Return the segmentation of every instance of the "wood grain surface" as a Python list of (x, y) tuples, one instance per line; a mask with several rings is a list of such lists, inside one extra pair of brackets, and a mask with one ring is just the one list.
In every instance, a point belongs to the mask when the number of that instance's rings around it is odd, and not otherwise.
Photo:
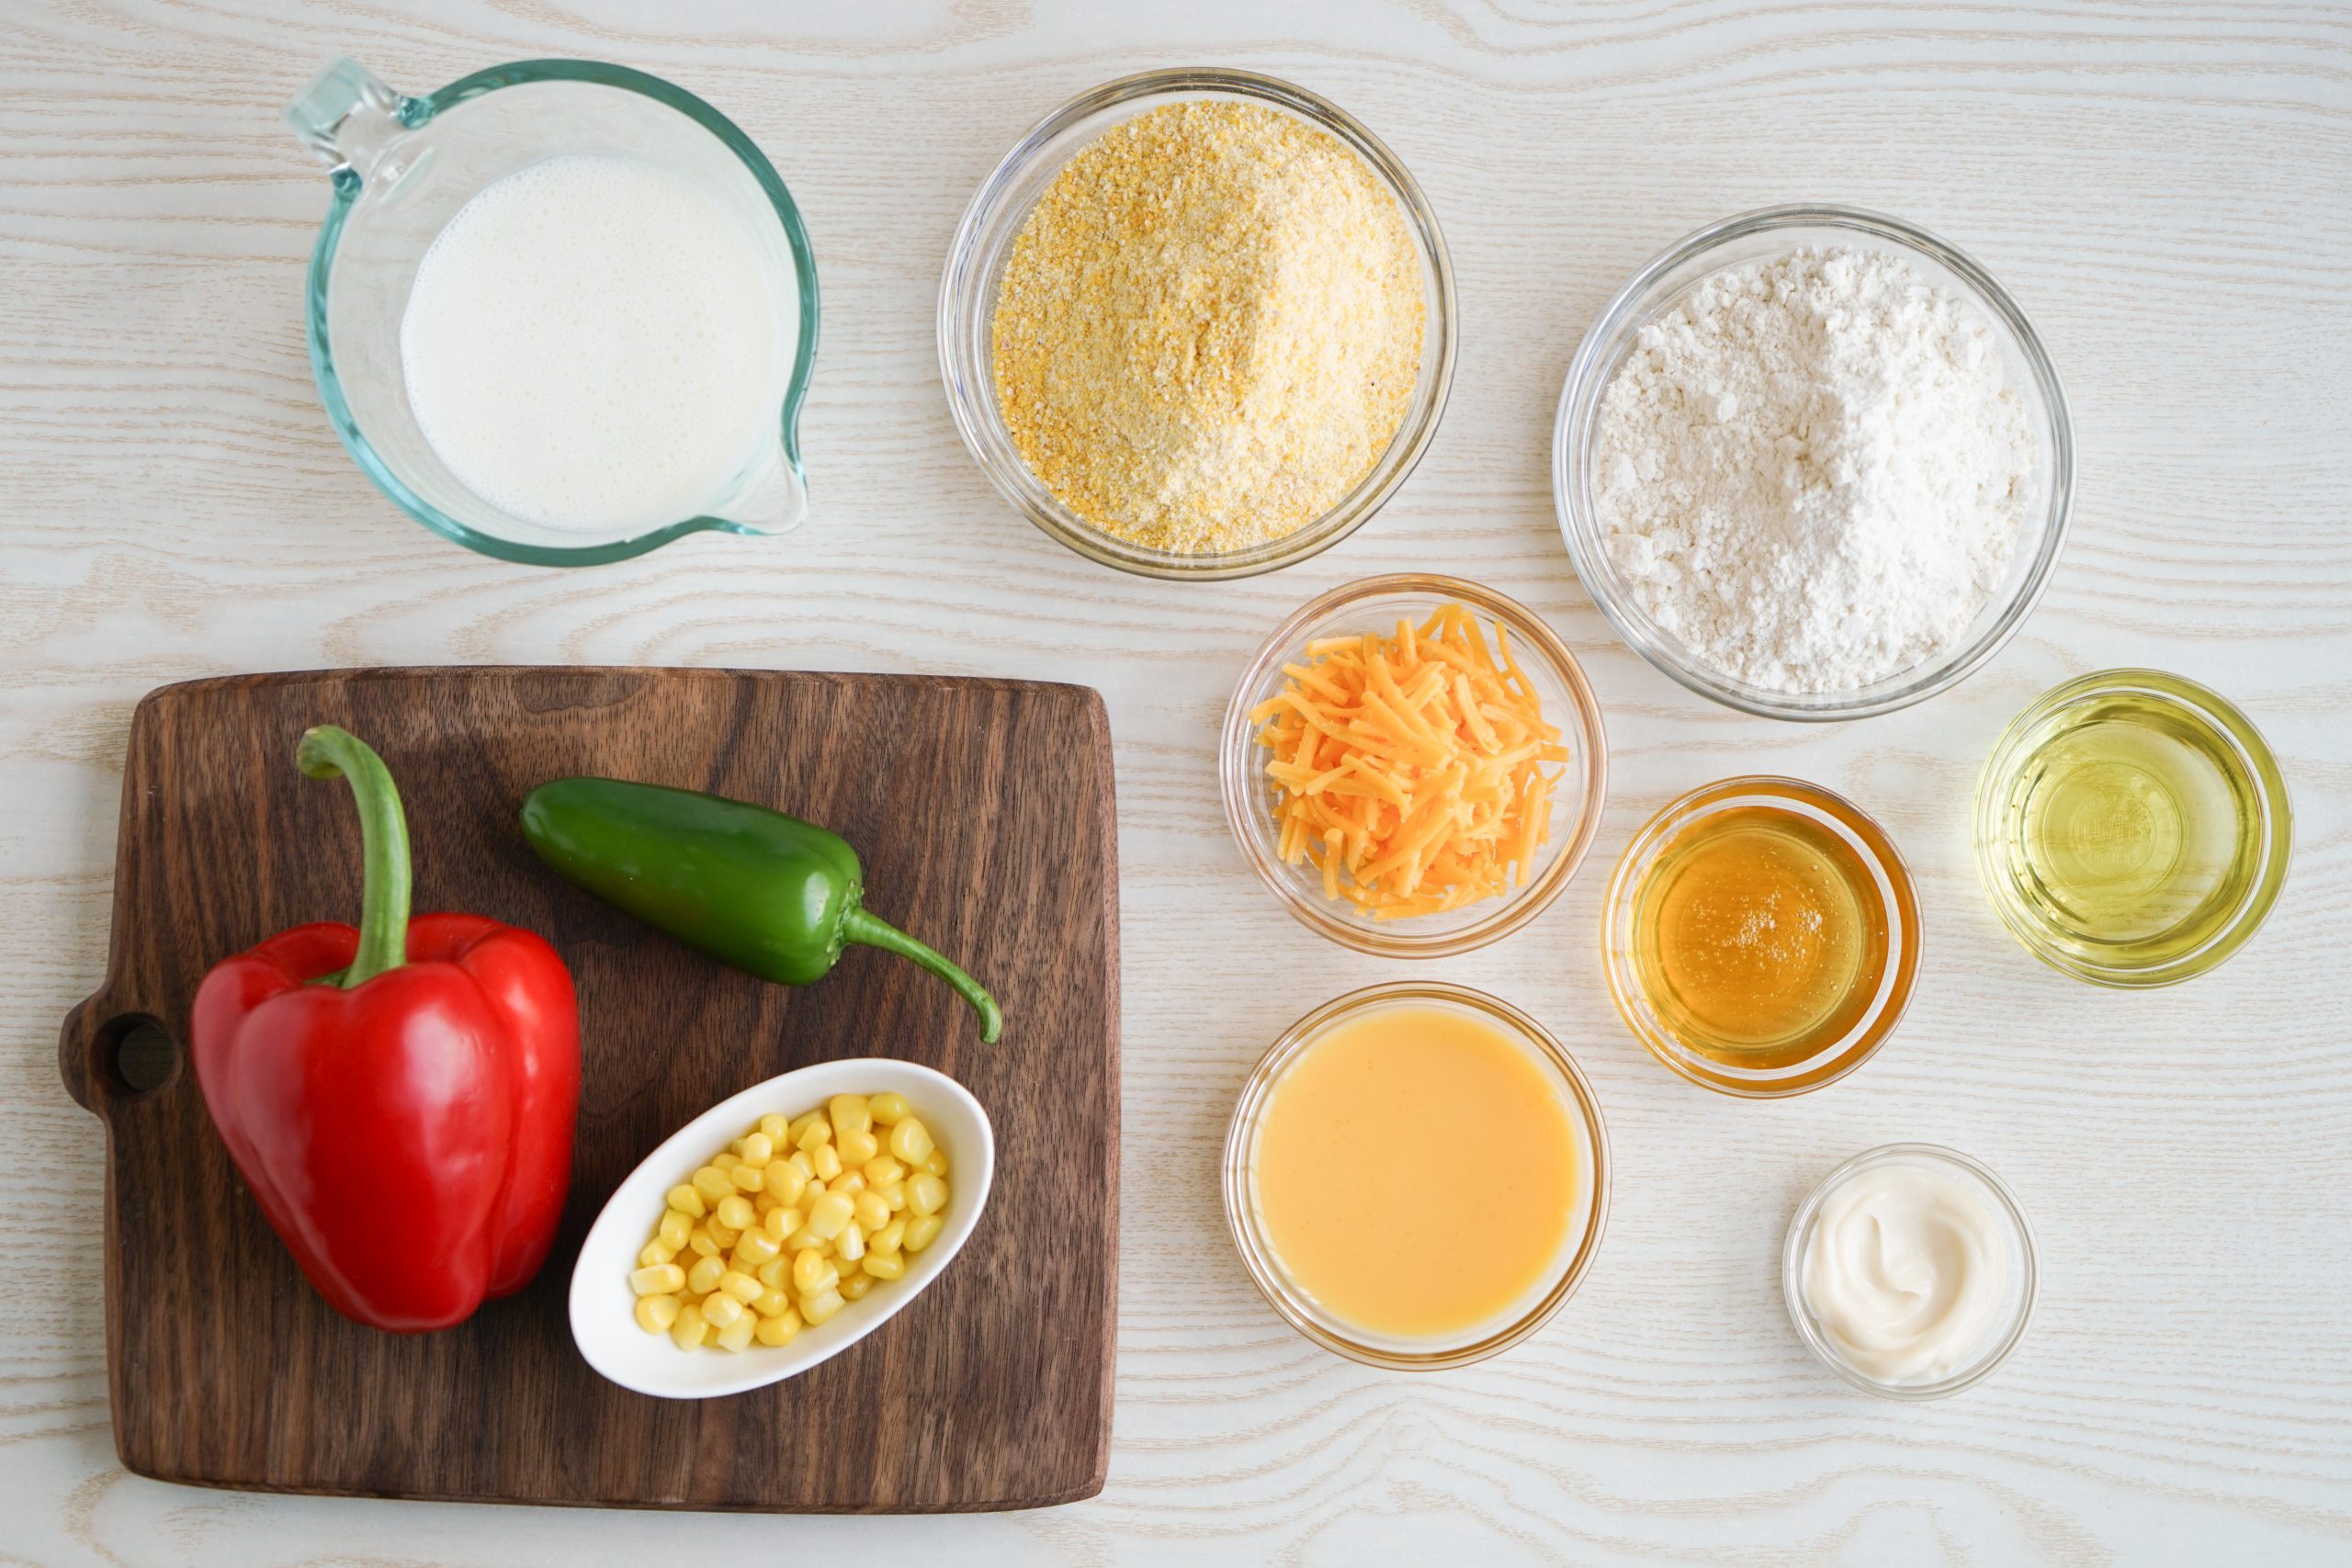
[[(70, 1091), (105, 1119), (110, 1404), (119, 1455), (137, 1474), (227, 1486), (460, 1500), (834, 1511), (964, 1510), (1059, 1504), (1100, 1491), (1107, 1461), (1114, 1333), (1117, 1142), (1116, 885), (1109, 732), (1096, 694), (1065, 683), (742, 671), (452, 668), (260, 675), (167, 686), (139, 705), (130, 732), (107, 978), (63, 1027), (59, 1058)], [(388, 1336), (343, 1320), (311, 1290), (240, 1181), (185, 1065), (157, 1084), (122, 1071), (121, 1043), (142, 1021), (184, 1045), (196, 984), (217, 959), (305, 920), (352, 918), (360, 897), (358, 827), (345, 787), (319, 788), (289, 762), (304, 728), (337, 723), (375, 745), (396, 773), (409, 818), (419, 907), (478, 913), (546, 934), (571, 965), (581, 1002), (582, 1089), (571, 1195), (554, 1252), (533, 1283), (449, 1332)], [(989, 1111), (1000, 1152), (992, 1199), (957, 1259), (882, 1330), (802, 1376), (731, 1399), (665, 1402), (594, 1375), (572, 1346), (567, 1304), (579, 1244), (617, 1183), (677, 1127), (748, 1085), (817, 1062), (878, 1054), (915, 1061), (955, 1076)], [(584, 773), (630, 778), (771, 804), (832, 827), (861, 851), (869, 908), (952, 953), (992, 988), (1009, 1021), (991, 1047), (957, 995), (910, 963), (857, 947), (820, 984), (786, 989), (713, 964), (548, 874), (521, 837), (517, 804), (537, 783)], [(845, 1442), (842, 1413), (873, 1413)]]
[[(2352, 14), (2335, 5), (1662, 0), (1567, 6), (1447, 0), (948, 3), (833, 7), (474, 0), (0, 0), (0, 1557), (55, 1568), (798, 1562), (818, 1551), (988, 1564), (1207, 1563), (2339, 1563), (2352, 1558)], [(142, 692), (187, 676), (338, 664), (558, 662), (901, 671), (1083, 681), (1107, 698), (1120, 794), (1124, 1039), (1118, 1414), (1105, 1492), (1067, 1509), (948, 1519), (752, 1519), (376, 1503), (199, 1492), (129, 1478), (115, 1461), (95, 1311), (102, 1133), (55, 1084), (54, 1022), (102, 975), (125, 727)], [(1214, 781), (1216, 718), (1257, 639), (1315, 592), (1373, 571), (1435, 569), (1480, 579), (1544, 613), (1584, 660), (1608, 718), (1612, 797), (1588, 866), (1542, 919), (1497, 948), (1408, 970), (1489, 989), (1544, 1020), (1596, 1083), (1618, 1165), (1608, 1238), (1585, 1287), (1542, 1335), (1498, 1362), (1418, 1379), (1339, 1362), (1283, 1328), (1230, 1257), (1216, 1194), (1216, 1155), (1235, 1091), (1266, 1043), (1309, 1006), (1400, 969), (1331, 949), (1272, 905), (1228, 841)], [(695, 538), (626, 566), (571, 573), (500, 565), (431, 538), (369, 489), (321, 417), (300, 341), (301, 271), (328, 191), (276, 115), (334, 51), (414, 90), (496, 61), (554, 53), (628, 62), (705, 95), (772, 154), (806, 215), (824, 279), (824, 338), (805, 423), (814, 513), (783, 541)], [(1552, 415), (1577, 339), (1621, 281), (1684, 232), (1744, 208), (1804, 198), (1874, 206), (1939, 231), (1983, 261), (2035, 318), (2071, 395), (2081, 466), (2073, 540), (2040, 609), (1997, 660), (1924, 707), (1827, 729), (1747, 720), (1685, 694), (1616, 640), (1574, 579), (1547, 491)], [(1176, 62), (1237, 63), (1296, 79), (1359, 115), (1421, 180), (1453, 253), (1464, 330), (1453, 401), (1426, 460), (1377, 519), (1309, 564), (1227, 585), (1155, 584), (1088, 566), (1009, 512), (965, 454), (943, 403), (933, 342), (938, 271), (961, 208), (1005, 149), (1062, 99), (1118, 73)], [(1605, 871), (1649, 812), (1707, 779), (1754, 770), (1817, 779), (1879, 816), (1917, 874), (1928, 945), (1906, 1023), (1863, 1072), (1789, 1103), (1735, 1103), (1670, 1077), (1622, 1029), (1601, 984), (1596, 933)], [(1978, 765), (2012, 714), (2066, 675), (2123, 663), (2180, 670), (2240, 701), (2280, 752), (2298, 811), (2295, 868), (2268, 927), (2222, 970), (2159, 994), (2100, 992), (2039, 966), (1994, 921), (1971, 870), (1965, 816)], [(1990, 1383), (1924, 1408), (1873, 1402), (1813, 1363), (1781, 1313), (1777, 1249), (1798, 1197), (1839, 1158), (1897, 1137), (1951, 1143), (1997, 1169), (2034, 1217), (2046, 1273), (2032, 1331)]]

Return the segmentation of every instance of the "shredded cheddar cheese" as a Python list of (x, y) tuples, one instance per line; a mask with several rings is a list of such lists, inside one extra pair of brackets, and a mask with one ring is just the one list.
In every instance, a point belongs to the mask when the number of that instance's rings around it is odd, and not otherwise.
[(1512, 656), (1507, 630), (1498, 622), (1494, 651), (1464, 606), (1450, 603), (1419, 626), (1401, 620), (1393, 634), (1317, 639), (1306, 645), (1305, 663), (1285, 664), (1286, 689), (1251, 712), (1259, 743), (1272, 753), (1266, 768), (1283, 862), (1318, 868), (1328, 898), (1345, 899), (1377, 920), (1451, 910), (1502, 893), (1525, 880), (1536, 851), (1548, 840), (1550, 790), (1569, 753), (1557, 728), (1544, 722), (1540, 695)]

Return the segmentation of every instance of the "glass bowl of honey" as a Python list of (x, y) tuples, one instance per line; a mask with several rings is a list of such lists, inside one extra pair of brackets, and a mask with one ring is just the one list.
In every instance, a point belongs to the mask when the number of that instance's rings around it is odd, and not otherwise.
[(2052, 689), (2017, 716), (1989, 756), (1977, 794), (1974, 849), (1979, 874), (1998, 917), (2030, 951), (2061, 972), (2120, 988), (2165, 986), (2205, 973), (2235, 953), (2263, 922), (2283, 887), (2291, 851), (2291, 813), (2285, 779), (2267, 743), (2242, 712), (2210, 689), (2177, 675), (2128, 668), (2084, 675)]
[(1783, 1098), (1820, 1088), (1856, 1069), (1886, 1041), (1908, 1007), (1920, 960), (1921, 917), (1911, 873), (1883, 828), (1854, 804), (1818, 785), (1789, 778), (1748, 775), (1707, 784), (1668, 804), (1635, 835), (1618, 863), (1604, 904), (1603, 963), (1612, 997), (1631, 1032), (1670, 1070), (1710, 1089), (1747, 1098)]
[(1435, 1371), (1485, 1359), (1525, 1340), (1558, 1312), (1587, 1274), (1606, 1228), (1611, 1169), (1605, 1129), (1592, 1089), (1566, 1049), (1531, 1016), (1490, 996), (1447, 983), (1395, 983), (1346, 994), (1303, 1016), (1274, 1042), (1244, 1083), (1228, 1128), (1221, 1173), (1225, 1208), (1234, 1243), (1250, 1280), (1289, 1325), (1332, 1353), (1388, 1371)]

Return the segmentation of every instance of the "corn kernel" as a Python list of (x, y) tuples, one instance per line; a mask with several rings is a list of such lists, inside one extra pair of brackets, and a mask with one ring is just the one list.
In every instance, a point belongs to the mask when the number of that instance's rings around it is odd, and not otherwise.
[(908, 1256), (923, 1250), (944, 1233), (947, 1160), (903, 1096), (843, 1094), (796, 1118), (772, 1112), (664, 1196), (664, 1206), (630, 1276), (638, 1325), (648, 1333), (667, 1332), (679, 1348), (782, 1346), (908, 1270)]
[(639, 1267), (629, 1277), (634, 1292), (640, 1297), (662, 1293), (673, 1293), (688, 1282), (686, 1272), (672, 1262), (656, 1265)]
[(795, 1290), (804, 1295), (816, 1295), (831, 1289), (839, 1281), (838, 1269), (813, 1250), (803, 1251), (795, 1257), (792, 1271), (792, 1280)]
[(842, 1195), (830, 1192), (814, 1202), (808, 1213), (807, 1228), (819, 1236), (827, 1239), (836, 1238), (850, 1222), (854, 1210), (853, 1200)]
[(687, 1303), (681, 1308), (671, 1326), (670, 1333), (674, 1344), (681, 1349), (692, 1350), (701, 1345), (708, 1333), (708, 1328), (696, 1304)]
[(910, 1207), (917, 1216), (927, 1216), (936, 1213), (947, 1201), (948, 1190), (943, 1179), (925, 1171), (917, 1175), (906, 1185)]
[(888, 1142), (889, 1152), (904, 1163), (919, 1167), (934, 1147), (934, 1143), (923, 1123), (910, 1114), (891, 1126)]

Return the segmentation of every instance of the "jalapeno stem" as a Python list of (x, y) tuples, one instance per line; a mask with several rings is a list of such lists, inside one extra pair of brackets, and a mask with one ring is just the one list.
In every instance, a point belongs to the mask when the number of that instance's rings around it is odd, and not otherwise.
[(297, 765), (308, 776), (318, 779), (345, 778), (350, 784), (358, 810), (363, 841), (363, 886), (358, 942), (354, 963), (333, 982), (346, 990), (403, 964), (412, 892), (411, 853), (404, 814), (396, 786), (382, 759), (359, 739), (334, 726), (318, 726), (306, 730), (297, 750)]
[(861, 908), (851, 908), (842, 924), (842, 941), (876, 946), (910, 959), (945, 981), (977, 1010), (980, 1018), (984, 1043), (994, 1043), (1001, 1033), (1002, 1017), (999, 1004), (977, 980), (941, 953)]

